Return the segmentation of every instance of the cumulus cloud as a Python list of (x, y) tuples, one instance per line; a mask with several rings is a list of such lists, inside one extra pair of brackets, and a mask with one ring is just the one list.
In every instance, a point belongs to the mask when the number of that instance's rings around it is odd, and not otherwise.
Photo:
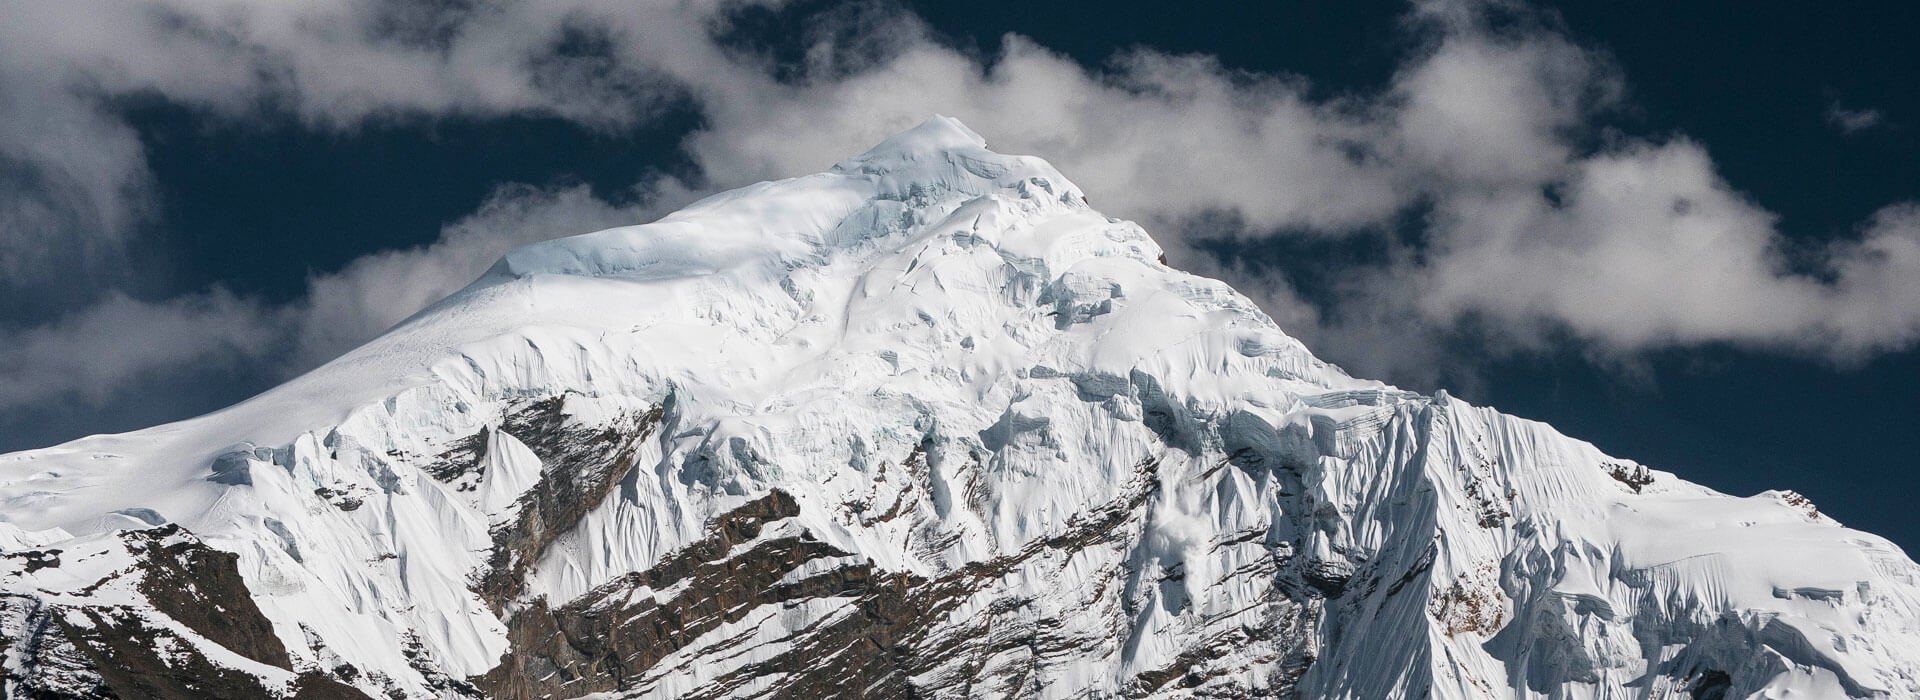
[(1364, 106), (1308, 101), (1297, 81), (1227, 71), (1211, 58), (1136, 51), (1117, 56), (1103, 71), (1093, 71), (1018, 36), (1008, 36), (990, 63), (928, 40), (913, 43), (873, 68), (835, 79), (791, 85), (718, 83), (705, 92), (709, 127), (690, 138), (689, 147), (710, 178), (725, 183), (812, 172), (939, 111), (961, 119), (1002, 150), (1043, 154), (1115, 214), (1154, 219), (1171, 219), (1218, 209), (1234, 209), (1257, 227), (1352, 228), (1381, 220), (1405, 203), (1390, 171), (1365, 152), (1373, 138), (1367, 118), (1344, 112)]
[(636, 124), (681, 93), (675, 75), (723, 75), (734, 66), (707, 37), (719, 7), (710, 3), (529, 2), (506, 5), (461, 3), (386, 3), (350, 0), (286, 3), (249, 0), (148, 0), (126, 3), (6, 2), (7, 21), (0, 24), (0, 232), (0, 288), (20, 303), (68, 304), (123, 280), (128, 244), (151, 209), (151, 183), (138, 133), (116, 111), (126, 98), (157, 97), (225, 120), (290, 115), (317, 129), (347, 129), (375, 120), (526, 114), (556, 116), (603, 129)]
[(1771, 215), (1717, 177), (1704, 149), (1689, 141), (1658, 143), (1634, 142), (1574, 162), (1566, 176), (1547, 183), (1555, 196), (1532, 192), (1446, 202), (1438, 215), (1445, 246), (1417, 271), (1417, 305), (1435, 320), (1449, 320), (1468, 313), (1489, 314), (1515, 323), (1548, 322), (1567, 326), (1594, 341), (1622, 351), (1721, 342), (1803, 351), (1845, 359), (1910, 346), (1920, 334), (1920, 309), (1911, 305), (1920, 289), (1915, 273), (1913, 207), (1896, 205), (1877, 214), (1860, 240), (1837, 243), (1818, 253), (1811, 271), (1795, 271)]
[[(1002, 151), (1042, 154), (1076, 180), (1102, 210), (1147, 222), (1181, 265), (1222, 276), (1258, 297), (1288, 329), (1358, 371), (1416, 383), (1433, 380), (1438, 336), (1475, 323), (1498, 352), (1571, 338), (1614, 356), (1663, 347), (1724, 343), (1848, 360), (1913, 346), (1920, 333), (1920, 209), (1896, 203), (1863, 224), (1857, 238), (1791, 254), (1770, 213), (1717, 174), (1705, 146), (1680, 137), (1646, 139), (1594, 131), (1595, 116), (1620, 106), (1626, 78), (1603, 57), (1510, 3), (1418, 2), (1409, 14), (1406, 59), (1390, 82), (1370, 92), (1315, 98), (1303, 77), (1238, 72), (1210, 57), (1131, 49), (1091, 68), (1012, 34), (986, 53), (947, 46), (910, 13), (869, 2), (815, 14), (798, 66), (720, 40), (746, 2), (634, 3), (605, 0), (549, 0), (511, 4), (149, 0), (108, 11), (82, 3), (19, 4), (0, 31), (0, 287), (79, 290), (47, 297), (73, 310), (54, 322), (0, 331), (16, 348), (0, 367), (0, 408), (67, 393), (99, 401), (129, 379), (183, 363), (224, 361), (298, 372), (360, 342), (472, 278), (504, 250), (524, 241), (646, 219), (697, 192), (816, 171), (936, 112), (960, 117)], [(664, 105), (689, 101), (703, 117), (683, 145), (698, 170), (695, 183), (650, 182), (640, 205), (611, 205), (582, 190), (510, 189), (427, 247), (375, 254), (310, 280), (305, 299), (273, 307), (212, 290), (149, 303), (98, 291), (150, 207), (141, 143), (113, 108), (127, 96), (156, 96), (227, 120), (290, 115), (317, 129), (350, 129), (370, 121), (537, 114), (607, 129), (642, 127)], [(1331, 289), (1299, 290), (1286, 278), (1203, 251), (1201, 243), (1228, 238), (1251, 247), (1277, 236), (1366, 241), (1380, 254), (1344, 266)], [(105, 347), (109, 328), (137, 317), (169, 338), (150, 353)], [(94, 368), (67, 368), (64, 358), (116, 352)], [(1852, 111), (1836, 125), (1872, 126)]]

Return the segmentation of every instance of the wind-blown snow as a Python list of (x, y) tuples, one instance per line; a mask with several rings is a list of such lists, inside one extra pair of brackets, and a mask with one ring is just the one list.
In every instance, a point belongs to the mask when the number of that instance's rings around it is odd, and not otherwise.
[[(1920, 695), (1920, 569), (1887, 540), (1841, 527), (1789, 492), (1735, 499), (1608, 455), (1540, 424), (1351, 377), (1314, 357), (1232, 288), (1165, 267), (1156, 244), (1137, 225), (1099, 215), (1071, 182), (1040, 159), (996, 154), (958, 121), (938, 117), (822, 174), (748, 187), (706, 199), (657, 222), (538, 243), (512, 252), (473, 285), (337, 361), (237, 406), (189, 421), (0, 457), (0, 552), (76, 547), (113, 530), (174, 522), (239, 558), (243, 575), (296, 662), (331, 668), (338, 658), (368, 672), (352, 682), (367, 692), (433, 697), (431, 674), (409, 661), (405, 639), (418, 639), (432, 670), (456, 679), (485, 674), (508, 650), (505, 622), (471, 588), (502, 525), (549, 466), (499, 424), (514, 406), (561, 395), (568, 420), (600, 426), (666, 406), (663, 432), (640, 445), (626, 481), (534, 561), (520, 600), (568, 601), (692, 542), (713, 516), (777, 486), (802, 503), (793, 524), (884, 570), (935, 576), (1069, 530), (1084, 514), (1139, 493), (1144, 505), (1123, 548), (1083, 548), (1054, 563), (1069, 575), (1006, 578), (1039, 614), (1090, 605), (1081, 636), (1112, 641), (1036, 666), (1038, 695), (1111, 693), (1230, 629), (1278, 629), (1273, 612), (1297, 603), (1304, 621), (1291, 634), (1209, 654), (1210, 683), (1260, 691), (1284, 680), (1311, 697), (1664, 697), (1719, 671), (1739, 696)], [(698, 642), (647, 673), (653, 692), (671, 696), (757, 656), (705, 667)], [(766, 610), (708, 634), (778, 641), (791, 623), (837, 615), (836, 599), (819, 599), (790, 614)], [(71, 597), (74, 584), (4, 564), (8, 593)], [(478, 471), (458, 481), (435, 478), (436, 459), (483, 435)], [(1295, 641), (1310, 666), (1282, 669)]]

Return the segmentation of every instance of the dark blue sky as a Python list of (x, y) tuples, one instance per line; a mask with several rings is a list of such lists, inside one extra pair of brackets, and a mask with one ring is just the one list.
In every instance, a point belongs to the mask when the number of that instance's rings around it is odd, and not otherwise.
[[(429, 243), (446, 223), (472, 212), (500, 183), (588, 184), (603, 198), (621, 202), (633, 182), (654, 173), (685, 175), (693, 168), (680, 139), (702, 123), (697, 111), (672, 112), (637, 129), (610, 132), (540, 117), (398, 119), (347, 130), (314, 129), (291, 117), (238, 125), (160, 99), (122, 105), (141, 135), (160, 200), (140, 253), (156, 273), (139, 277), (132, 292), (158, 296), (215, 284), (275, 302), (296, 298), (310, 273), (331, 271), (366, 253)], [(1545, 21), (1617, 63), (1629, 86), (1626, 107), (1606, 114), (1608, 129), (1639, 135), (1683, 134), (1707, 147), (1725, 180), (1780, 217), (1780, 230), (1795, 240), (1818, 242), (1853, 235), (1863, 219), (1887, 203), (1920, 198), (1920, 50), (1920, 9), (1911, 3), (1630, 2), (1551, 3)], [(1886, 535), (1912, 551), (1920, 544), (1920, 524), (1906, 494), (1920, 488), (1914, 455), (1920, 451), (1920, 352), (1904, 351), (1853, 365), (1717, 346), (1656, 351), (1627, 371), (1570, 343), (1556, 350), (1472, 361), (1483, 379), (1455, 393), (1518, 415), (1543, 420), (1602, 448), (1737, 495), (1784, 487), (1808, 494), (1825, 511), (1848, 524)], [(1417, 39), (1406, 27), (1402, 3), (1283, 1), (1267, 3), (918, 2), (908, 5), (948, 41), (991, 53), (1006, 32), (1017, 32), (1091, 67), (1132, 46), (1213, 55), (1229, 68), (1303, 75), (1320, 96), (1379, 90)], [(0, 450), (45, 444), (87, 432), (128, 429), (217, 407), (260, 389), (258, 377), (204, 385), (199, 396), (149, 411), (117, 411), (82, 429), (59, 411), (40, 412), (33, 423), (0, 424)], [(796, 44), (785, 23), (825, 3), (801, 3), (793, 10), (744, 26), (736, 41), (776, 52)], [(1284, 270), (1296, 250), (1236, 243), (1220, 253)], [(1833, 108), (1880, 113), (1881, 124), (1848, 134), (1831, 121)], [(1467, 337), (1448, 350), (1470, 357), (1479, 351)]]

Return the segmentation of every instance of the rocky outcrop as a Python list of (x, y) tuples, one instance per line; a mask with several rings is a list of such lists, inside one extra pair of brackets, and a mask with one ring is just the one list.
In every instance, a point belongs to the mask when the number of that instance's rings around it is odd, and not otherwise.
[[(869, 561), (824, 543), (796, 520), (802, 506), (778, 489), (733, 509), (710, 525), (704, 536), (649, 570), (628, 575), (557, 607), (539, 599), (511, 616), (513, 651), (501, 666), (475, 681), (491, 697), (522, 699), (610, 692), (622, 697), (722, 698), (740, 694), (777, 697), (963, 697), (1021, 691), (1039, 681), (1035, 667), (1128, 641), (1073, 633), (1067, 618), (1109, 618), (1122, 636), (1129, 613), (1116, 595), (1130, 573), (1122, 566), (1107, 566), (1086, 593), (1085, 607), (1072, 606), (1033, 616), (1034, 599), (1007, 581), (1010, 576), (1070, 580), (1075, 561), (1089, 551), (1126, 552), (1139, 534), (1157, 486), (1157, 462), (1138, 464), (1122, 498), (1086, 513), (1058, 534), (1029, 543), (1016, 553), (984, 560), (932, 577), (880, 570)], [(1285, 693), (1311, 663), (1312, 607), (1274, 591), (1262, 601), (1276, 613), (1266, 624), (1228, 628), (1164, 666), (1136, 674), (1121, 694), (1130, 697), (1201, 688), (1241, 669), (1211, 663), (1231, 649), (1277, 645), (1280, 672), (1257, 693), (1238, 683), (1214, 684), (1211, 695), (1225, 697)], [(748, 659), (710, 677), (687, 679), (685, 662), (718, 657)], [(802, 618), (769, 637), (750, 621), (801, 614)]]
[[(76, 551), (41, 550), (31, 555), (9, 557), (28, 562), (19, 573), (52, 586), (92, 580), (72, 590), (42, 591), (39, 596), (12, 594), (0, 600), (0, 616), (8, 621), (0, 645), (6, 651), (6, 697), (159, 698), (365, 698), (364, 694), (315, 670), (296, 673), (284, 646), (253, 600), (235, 564), (237, 556), (212, 549), (178, 526), (168, 525), (151, 529), (119, 531)], [(117, 560), (131, 565), (104, 570), (79, 558)], [(61, 554), (76, 558), (72, 571), (62, 566)], [(26, 582), (14, 579), (9, 591)]]
[[(565, 411), (567, 393), (512, 408), (504, 417), (498, 430), (518, 440), (538, 457), (541, 467), (538, 479), (512, 506), (512, 518), (491, 528), (493, 546), (476, 590), (498, 610), (520, 596), (529, 569), (556, 539), (575, 526), (586, 513), (600, 504), (634, 466), (636, 445), (652, 437), (662, 422), (663, 406), (597, 426), (569, 419)], [(472, 450), (474, 465), (486, 458), (484, 432), (474, 439), (481, 447)], [(458, 452), (443, 456), (443, 461), (462, 456)], [(457, 473), (473, 473), (478, 468), (470, 467)]]

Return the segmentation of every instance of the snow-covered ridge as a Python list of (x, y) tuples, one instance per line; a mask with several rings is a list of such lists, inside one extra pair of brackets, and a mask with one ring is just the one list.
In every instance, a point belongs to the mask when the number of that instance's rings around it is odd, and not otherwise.
[[(1789, 492), (1730, 498), (1488, 409), (1353, 378), (1313, 356), (1225, 284), (1168, 269), (1145, 231), (1092, 210), (1077, 187), (1041, 159), (996, 154), (958, 121), (937, 117), (823, 173), (724, 192), (656, 222), (532, 244), (508, 255), (475, 284), (335, 362), (228, 410), (179, 423), (0, 458), (0, 634), (9, 688), (68, 691), (116, 681), (95, 671), (111, 629), (186, 629), (171, 610), (97, 578), (155, 567), (126, 533), (158, 531), (214, 571), (230, 566), (285, 651), (264, 655), (189, 631), (141, 664), (178, 670), (197, 662), (232, 670), (269, 696), (338, 685), (379, 697), (720, 696), (912, 693), (959, 697), (1298, 693), (1310, 697), (1662, 697), (1667, 693), (1901, 697), (1920, 693), (1920, 569), (1886, 540), (1840, 527)], [(34, 621), (127, 610), (69, 630)]]
[[(985, 140), (954, 119), (937, 117), (912, 130), (894, 136), (868, 152), (836, 165), (831, 172), (775, 183), (763, 183), (709, 197), (649, 225), (615, 229), (532, 244), (506, 255), (488, 278), (557, 274), (649, 280), (709, 275), (752, 263), (798, 266), (819, 262), (836, 250), (857, 246), (895, 231), (880, 215), (902, 213), (907, 205), (952, 205), (989, 194), (1038, 190), (1066, 205), (1084, 204), (1084, 195), (1051, 166), (1038, 158), (1001, 156), (985, 149)], [(895, 207), (874, 206), (883, 202), (902, 203)]]

